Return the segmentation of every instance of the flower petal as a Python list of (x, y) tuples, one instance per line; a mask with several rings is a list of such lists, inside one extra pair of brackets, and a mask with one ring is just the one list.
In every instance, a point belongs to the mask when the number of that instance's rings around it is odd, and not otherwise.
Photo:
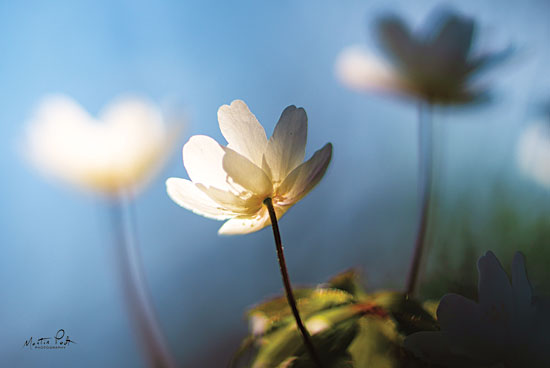
[(278, 189), (279, 194), (284, 198), (283, 200), (278, 202), (281, 205), (289, 205), (295, 203), (305, 196), (310, 191), (315, 187), (324, 175), (331, 159), (332, 153), (332, 143), (327, 143), (324, 147), (316, 152), (310, 159), (293, 170), (286, 178)]
[(71, 97), (59, 94), (55, 94), (53, 95), (48, 95), (42, 99), (35, 113), (34, 120), (38, 122), (53, 124), (58, 124), (59, 127), (67, 125), (68, 126), (74, 126), (74, 124), (87, 124), (93, 121), (92, 117), (73, 99)]
[(417, 63), (419, 59), (423, 57), (423, 55), (419, 53), (419, 46), (408, 26), (404, 23), (402, 19), (393, 15), (389, 15), (380, 18), (377, 22), (376, 28), (382, 48), (393, 60), (398, 66), (406, 68)]
[(267, 143), (267, 139), (265, 131), (256, 118), (250, 111), (247, 105), (242, 100), (235, 100), (229, 105), (224, 105), (219, 108), (218, 113), (218, 118), (220, 129), (228, 143), (228, 147), (236, 151), (251, 161), (259, 167), (262, 163), (262, 158), (266, 148)]
[(369, 90), (387, 93), (411, 93), (405, 82), (400, 76), (397, 70), (390, 65), (379, 58), (369, 53), (361, 47), (349, 47), (341, 52), (336, 62), (336, 73), (341, 82), (350, 88), (358, 90)]
[(241, 197), (229, 191), (213, 187), (209, 187), (197, 182), (196, 186), (205, 193), (213, 200), (218, 203), (223, 207), (239, 215), (245, 215), (250, 216), (257, 212), (262, 207), (262, 201), (256, 196)]
[(440, 323), (441, 331), (445, 333), (451, 343), (451, 350), (456, 353), (475, 359), (485, 359), (483, 355), (491, 355), (487, 353), (493, 350), (497, 344), (493, 343), (499, 339), (499, 335), (503, 335), (501, 330), (487, 319), (487, 315), (483, 313), (482, 308), (475, 302), (457, 294), (447, 294), (441, 300), (437, 312), (437, 318)]
[(422, 358), (431, 363), (436, 364), (451, 368), (466, 367), (477, 367), (476, 363), (465, 356), (462, 356), (453, 351), (454, 349), (453, 343), (447, 334), (443, 332), (421, 331), (410, 335), (405, 338), (404, 347), (412, 352), (417, 356)]
[(254, 232), (262, 229), (267, 226), (271, 224), (267, 210), (266, 211), (265, 207), (255, 216), (242, 216), (236, 217), (225, 222), (222, 226), (218, 231), (218, 235), (229, 235), (246, 234)]
[(179, 178), (169, 178), (166, 182), (167, 192), (171, 199), (179, 205), (195, 213), (211, 219), (224, 220), (235, 216), (237, 214), (222, 207), (201, 190), (194, 185), (191, 181)]
[(60, 95), (51, 95), (42, 99), (31, 120), (28, 125), (27, 131), (28, 139), (28, 150), (30, 157), (40, 167), (63, 176), (71, 176), (72, 169), (81, 167), (83, 160), (89, 161), (79, 148), (83, 144), (87, 143), (86, 148), (92, 148), (96, 143), (91, 144), (84, 138), (98, 135), (96, 122), (92, 118), (79, 104), (68, 96)]
[(438, 23), (439, 29), (434, 29), (435, 36), (431, 44), (434, 52), (442, 62), (441, 66), (463, 64), (466, 60), (472, 44), (475, 25), (473, 19), (468, 18), (449, 13), (437, 16), (441, 18)]
[(480, 258), (478, 262), (479, 280), (478, 284), (479, 292), (479, 304), (487, 310), (491, 310), (495, 318), (499, 316), (495, 314), (509, 313), (512, 309), (513, 298), (511, 285), (507, 275), (495, 255), (490, 251)]
[(271, 177), (274, 183), (281, 183), (291, 171), (303, 162), (307, 137), (307, 117), (305, 109), (290, 105), (283, 111), (271, 137), (268, 142), (263, 162), (262, 167)]
[[(219, 230), (217, 234), (224, 235), (246, 234), (258, 231), (271, 224), (269, 214), (266, 207), (264, 205), (254, 216), (242, 216), (236, 217), (225, 222)], [(282, 217), (288, 208), (283, 208), (275, 206), (275, 212), (278, 220)]]
[(525, 263), (524, 258), (521, 252), (516, 252), (513, 259), (512, 268), (512, 285), (517, 305), (521, 309), (517, 312), (521, 313), (526, 314), (532, 302), (532, 290), (531, 286), (527, 277)]
[(195, 184), (200, 183), (206, 186), (211, 186), (222, 190), (231, 191), (231, 188), (228, 182), (226, 173), (223, 169), (223, 158), (225, 151), (223, 147), (213, 139), (207, 136), (197, 135), (190, 138), (183, 148), (183, 157), (184, 165), (190, 178)]
[[(127, 126), (133, 127), (129, 131), (146, 131), (150, 136), (153, 132), (161, 135), (164, 129), (162, 113), (159, 110), (153, 103), (143, 98), (127, 96), (128, 97), (120, 97), (116, 99), (103, 109), (99, 115), (100, 120), (108, 124)], [(156, 127), (156, 133), (154, 130)]]
[(273, 187), (270, 179), (266, 175), (264, 171), (254, 164), (247, 158), (238, 153), (232, 149), (226, 148), (226, 152), (223, 158), (223, 168), (228, 175), (230, 179), (236, 183), (262, 199), (262, 200), (271, 194), (273, 190)]
[(456, 338), (467, 339), (474, 335), (480, 335), (476, 332), (480, 329), (481, 312), (478, 304), (471, 300), (456, 294), (448, 294), (443, 296), (437, 310), (437, 318), (441, 326), (441, 330), (448, 333)]
[(550, 129), (547, 123), (543, 122), (538, 122), (528, 126), (521, 135), (518, 144), (517, 152), (518, 164), (523, 173), (534, 178), (536, 182), (547, 188), (550, 188)]
[(94, 119), (72, 98), (62, 95), (50, 95), (41, 100), (28, 125), (27, 132), (27, 150), (28, 158), (40, 169), (45, 173), (69, 182), (89, 188), (104, 190), (109, 190), (118, 184), (119, 172), (113, 172), (112, 168), (113, 158), (111, 145), (104, 125)]

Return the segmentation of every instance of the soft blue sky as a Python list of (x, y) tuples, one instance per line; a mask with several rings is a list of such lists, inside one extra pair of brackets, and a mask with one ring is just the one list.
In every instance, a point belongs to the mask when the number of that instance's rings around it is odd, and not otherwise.
[[(185, 176), (179, 149), (191, 134), (207, 134), (223, 143), (216, 119), (217, 107), (238, 98), (245, 100), (270, 133), (285, 105), (304, 106), (309, 116), (308, 156), (329, 140), (334, 144), (334, 158), (325, 179), (316, 190), (285, 216), (281, 223), (291, 276), (297, 284), (321, 282), (336, 272), (355, 265), (363, 268), (372, 285), (401, 287), (414, 230), (416, 179), (415, 105), (345, 90), (334, 78), (333, 67), (338, 52), (349, 44), (375, 45), (368, 26), (382, 11), (395, 10), (417, 24), (439, 1), (406, 1), (193, 1), (0, 1), (0, 101), (0, 166), (4, 174), (0, 189), (0, 243), (3, 247), (0, 262), (0, 357), (11, 367), (43, 366), (68, 367), (139, 367), (141, 363), (120, 298), (112, 256), (112, 245), (103, 200), (44, 180), (21, 156), (24, 125), (35, 103), (46, 93), (63, 92), (73, 96), (94, 114), (119, 92), (136, 92), (160, 101), (176, 101), (183, 106), (190, 121), (176, 151), (162, 172), (136, 202), (143, 257), (156, 304), (171, 346), (182, 365), (212, 355), (212, 343), (222, 363), (247, 327), (241, 316), (246, 307), (281, 290), (270, 231), (223, 239), (215, 235), (220, 223), (202, 218), (177, 207), (167, 198), (163, 182), (168, 176)], [(514, 160), (514, 146), (518, 130), (531, 119), (538, 103), (550, 95), (549, 3), (542, 0), (517, 1), (456, 1), (448, 2), (481, 22), (482, 44), (518, 47), (515, 59), (492, 74), (496, 100), (490, 107), (452, 114), (437, 111), (437, 151), (441, 161), (440, 182), (449, 198), (473, 189), (481, 196), (492, 189), (495, 180), (505, 179), (511, 187), (531, 184), (518, 176)], [(21, 346), (28, 336), (53, 333), (64, 327), (79, 344), (66, 351), (25, 351)]]

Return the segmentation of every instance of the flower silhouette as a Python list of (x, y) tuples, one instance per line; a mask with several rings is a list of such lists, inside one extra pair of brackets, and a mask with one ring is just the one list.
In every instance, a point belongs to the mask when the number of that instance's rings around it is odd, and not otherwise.
[(343, 83), (354, 89), (379, 91), (420, 98), (430, 103), (449, 104), (463, 104), (482, 100), (488, 96), (486, 87), (473, 83), (473, 79), (478, 73), (508, 56), (510, 50), (493, 53), (473, 53), (472, 49), (475, 33), (475, 24), (473, 19), (446, 11), (434, 13), (423, 32), (412, 32), (402, 19), (394, 15), (382, 16), (376, 24), (375, 30), (386, 58), (381, 58), (360, 47), (354, 46), (343, 51), (339, 57), (336, 66), (337, 74)]
[(479, 303), (475, 302), (456, 294), (448, 294), (441, 299), (437, 312), (437, 316), (441, 327), (440, 332), (419, 332), (408, 336), (405, 342), (406, 347), (430, 362), (452, 367), (547, 367), (550, 361), (548, 340), (546, 334), (549, 324), (549, 307), (534, 297), (526, 273), (523, 255), (518, 252), (513, 259), (511, 283), (498, 260), (492, 252), (488, 252), (478, 260), (479, 280), (478, 287)]
[(164, 123), (163, 117), (158, 108), (148, 101), (137, 97), (123, 97), (116, 100), (104, 109), (97, 119), (88, 114), (76, 101), (65, 95), (51, 95), (42, 100), (30, 122), (27, 133), (27, 149), (31, 160), (44, 172), (76, 185), (110, 194), (116, 194), (119, 190), (142, 185), (165, 158), (174, 136)]
[(179, 205), (203, 216), (218, 220), (228, 220), (219, 230), (219, 234), (243, 234), (257, 231), (271, 224), (269, 213), (263, 203), (267, 198), (271, 198), (276, 215), (279, 219), (287, 210), (313, 189), (323, 176), (331, 159), (332, 146), (329, 142), (304, 163), (307, 130), (307, 116), (303, 108), (287, 107), (283, 112), (270, 139), (266, 137), (265, 131), (243, 101), (235, 100), (229, 105), (222, 105), (218, 111), (218, 118), (221, 131), (228, 143), (227, 147), (221, 145), (209, 137), (200, 135), (191, 137), (183, 148), (183, 159), (186, 170), (191, 180), (170, 177), (166, 182), (168, 195)]

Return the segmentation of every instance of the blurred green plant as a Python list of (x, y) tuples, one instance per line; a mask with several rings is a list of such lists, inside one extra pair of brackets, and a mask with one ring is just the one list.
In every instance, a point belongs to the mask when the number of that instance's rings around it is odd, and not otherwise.
[[(314, 288), (296, 290), (296, 297), (299, 309), (325, 367), (338, 368), (371, 367), (418, 367), (423, 365), (402, 347), (405, 336), (418, 331), (436, 331), (440, 328), (433, 315), (438, 303), (432, 303), (424, 306), (401, 293), (392, 291), (380, 291), (368, 293), (361, 283), (359, 274), (354, 269), (335, 276), (327, 283)], [(246, 314), (250, 327), (250, 334), (243, 342), (229, 366), (235, 368), (251, 367), (256, 368), (308, 368), (314, 365), (305, 349), (290, 310), (283, 296), (262, 303), (250, 309)]]
[(525, 256), (530, 278), (534, 290), (543, 295), (550, 295), (550, 280), (547, 276), (550, 257), (550, 208), (540, 204), (549, 203), (549, 192), (533, 185), (521, 185), (515, 188), (499, 179), (491, 188), (489, 196), (478, 201), (471, 193), (459, 196), (455, 202), (449, 205), (442, 204), (436, 225), (432, 231), (432, 247), (428, 261), (428, 267), (420, 291), (420, 297), (424, 299), (438, 299), (447, 293), (457, 293), (473, 300), (477, 300), (477, 276), (476, 263), (478, 258), (488, 250), (494, 251), (502, 261), (506, 268), (510, 265), (514, 252), (520, 250)]

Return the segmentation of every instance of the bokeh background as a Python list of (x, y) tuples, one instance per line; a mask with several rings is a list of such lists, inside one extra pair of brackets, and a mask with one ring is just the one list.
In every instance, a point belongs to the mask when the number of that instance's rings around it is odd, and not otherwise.
[[(59, 92), (71, 95), (93, 114), (119, 93), (135, 92), (157, 100), (180, 104), (188, 117), (185, 131), (165, 168), (135, 202), (141, 251), (153, 299), (169, 345), (182, 367), (223, 367), (248, 329), (242, 315), (248, 306), (282, 291), (270, 228), (247, 236), (219, 237), (216, 232), (221, 223), (203, 218), (177, 207), (166, 195), (164, 181), (169, 176), (187, 177), (181, 161), (181, 147), (191, 134), (207, 134), (224, 143), (215, 116), (219, 106), (238, 98), (245, 100), (269, 133), (284, 107), (291, 104), (305, 107), (309, 117), (308, 156), (329, 140), (335, 145), (332, 163), (322, 183), (282, 219), (281, 224), (290, 273), (295, 285), (316, 284), (349, 267), (360, 267), (370, 288), (403, 288), (413, 241), (416, 218), (416, 108), (415, 104), (346, 90), (334, 77), (334, 62), (341, 49), (354, 43), (377, 47), (370, 26), (379, 14), (394, 10), (417, 26), (441, 2), (428, 0), (230, 2), (218, 1), (0, 1), (0, 166), (3, 172), (0, 187), (0, 360), (5, 367), (144, 367), (121, 295), (113, 258), (114, 247), (104, 199), (44, 179), (25, 161), (22, 141), (25, 125), (37, 101), (46, 93)], [(426, 297), (438, 297), (451, 290), (475, 295), (476, 259), (490, 248), (507, 263), (515, 249), (525, 252), (534, 286), (541, 291), (548, 290), (549, 192), (521, 174), (516, 165), (516, 145), (519, 132), (538, 115), (540, 105), (550, 97), (550, 43), (550, 2), (545, 0), (507, 1), (456, 0), (444, 4), (480, 21), (479, 46), (516, 47), (515, 56), (491, 74), (494, 101), (486, 106), (472, 109), (435, 110), (435, 202), (430, 232), (431, 251), (421, 293)], [(31, 336), (50, 336), (61, 327), (78, 343), (63, 351), (28, 351), (22, 344)]]

